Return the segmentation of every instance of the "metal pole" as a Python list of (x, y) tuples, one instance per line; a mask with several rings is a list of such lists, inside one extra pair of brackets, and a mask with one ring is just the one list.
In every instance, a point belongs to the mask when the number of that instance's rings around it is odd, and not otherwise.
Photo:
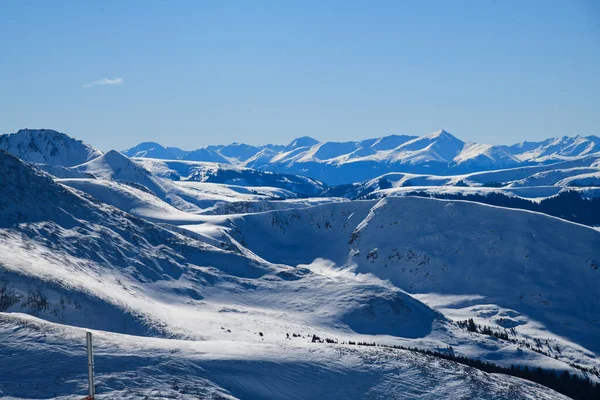
[(92, 332), (86, 332), (87, 345), (88, 367), (88, 371), (89, 393), (89, 399), (94, 399), (94, 364), (93, 360), (92, 339)]

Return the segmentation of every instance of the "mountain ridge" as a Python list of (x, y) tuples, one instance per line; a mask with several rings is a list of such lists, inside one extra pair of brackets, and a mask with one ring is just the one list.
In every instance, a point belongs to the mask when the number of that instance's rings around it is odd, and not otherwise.
[[(491, 145), (464, 141), (442, 129), (424, 136), (392, 135), (358, 141), (340, 142), (320, 142), (310, 137), (301, 137), (293, 140), (287, 145), (271, 145), (255, 146), (238, 143), (227, 145), (208, 146), (182, 154), (181, 159), (198, 161), (217, 162), (267, 171), (307, 176), (324, 182), (330, 185), (350, 183), (366, 180), (391, 172), (425, 173), (441, 175), (452, 175), (491, 170), (543, 164), (573, 159), (600, 152), (600, 138), (594, 135), (552, 138), (536, 142), (522, 142), (510, 145)], [(142, 158), (162, 158), (157, 156), (150, 157), (135, 151), (135, 147), (122, 152), (127, 155), (135, 154)]]

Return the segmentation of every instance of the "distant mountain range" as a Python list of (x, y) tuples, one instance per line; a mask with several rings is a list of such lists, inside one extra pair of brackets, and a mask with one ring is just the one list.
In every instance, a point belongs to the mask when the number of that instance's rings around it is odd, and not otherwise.
[[(418, 196), (464, 200), (541, 212), (586, 225), (599, 226), (600, 220), (597, 210), (600, 199), (600, 154), (597, 137), (566, 137), (538, 142), (525, 142), (510, 146), (495, 146), (465, 143), (442, 130), (420, 138), (396, 135), (356, 142), (320, 143), (310, 137), (301, 137), (286, 145), (268, 145), (259, 147), (236, 143), (226, 146), (210, 146), (192, 152), (148, 142), (122, 153), (114, 150), (105, 153), (67, 135), (51, 130), (23, 129), (14, 134), (0, 135), (0, 148), (51, 174), (63, 184), (89, 194), (122, 210), (156, 221), (164, 221), (165, 215), (182, 222), (191, 220), (183, 212), (218, 214), (257, 212), (283, 208), (299, 208), (326, 202), (401, 196)], [(414, 173), (421, 170), (435, 171), (439, 173)], [(310, 176), (321, 176), (323, 180), (314, 179)]]
[[(321, 142), (309, 137), (297, 138), (287, 145), (273, 145), (255, 146), (238, 143), (210, 146), (188, 151), (173, 147), (165, 147), (155, 142), (146, 142), (121, 152), (128, 157), (140, 160), (144, 159), (177, 160), (219, 164), (229, 173), (210, 174), (192, 179), (188, 175), (168, 177), (171, 179), (189, 179), (223, 183), (219, 179), (234, 181), (242, 178), (233, 176), (231, 171), (254, 170), (250, 185), (268, 185), (272, 181), (264, 172), (303, 176), (332, 185), (346, 184), (370, 180), (389, 173), (397, 172), (443, 176), (550, 164), (565, 161), (572, 161), (588, 156), (600, 156), (600, 138), (596, 136), (578, 136), (549, 139), (538, 142), (523, 142), (512, 145), (489, 145), (473, 143), (466, 143), (444, 130), (440, 130), (421, 137), (401, 135), (393, 135), (360, 141), (340, 142)], [(53, 167), (55, 174), (60, 174), (59, 169), (76, 166), (92, 160), (103, 154), (100, 150), (56, 131), (44, 129), (40, 130), (22, 129), (16, 133), (0, 135), (0, 148), (24, 160)], [(185, 173), (198, 172), (198, 168), (192, 171), (187, 166)], [(168, 163), (182, 168), (185, 163)]]
[(600, 138), (595, 136), (579, 136), (548, 139), (538, 142), (524, 142), (512, 145), (490, 145), (464, 142), (446, 131), (440, 130), (421, 137), (402, 135), (394, 135), (360, 141), (342, 142), (321, 142), (309, 137), (303, 137), (293, 140), (289, 145), (274, 145), (254, 146), (237, 143), (227, 145), (209, 146), (191, 151), (187, 151), (150, 142), (143, 143), (122, 152), (129, 157), (212, 162), (281, 173), (301, 175), (317, 179), (331, 185), (352, 183), (371, 179), (390, 172), (401, 172), (442, 175), (450, 175), (552, 163), (576, 158), (600, 152)]

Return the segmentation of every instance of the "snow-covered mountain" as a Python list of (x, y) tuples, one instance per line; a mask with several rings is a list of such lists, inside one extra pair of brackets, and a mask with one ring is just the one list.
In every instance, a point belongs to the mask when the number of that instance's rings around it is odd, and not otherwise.
[[(156, 221), (164, 221), (169, 218), (174, 218), (181, 222), (194, 220), (194, 216), (184, 212), (196, 214), (206, 212), (212, 207), (221, 207), (220, 203), (255, 201), (265, 201), (279, 199), (296, 198), (298, 194), (285, 189), (273, 187), (246, 187), (233, 184), (220, 184), (201, 181), (174, 181), (162, 178), (145, 169), (143, 165), (133, 161), (119, 152), (112, 150), (91, 161), (68, 169), (73, 173), (81, 176), (69, 177), (58, 180), (63, 184), (82, 191), (123, 210)], [(61, 178), (67, 174), (61, 170)], [(41, 166), (45, 170), (52, 173), (53, 171)]]
[(158, 197), (164, 197), (167, 190), (164, 186), (171, 184), (162, 181), (141, 166), (134, 162), (117, 151), (112, 150), (93, 160), (75, 167), (74, 169), (82, 173), (88, 174), (97, 179), (120, 181), (142, 186)]
[(453, 159), (461, 153), (465, 143), (444, 130), (440, 130), (431, 134), (411, 140), (401, 145), (395, 149), (396, 153), (391, 161), (403, 164), (417, 165), (420, 164), (435, 164), (437, 163), (446, 164), (450, 163)]
[(57, 165), (65, 167), (75, 166), (101, 156), (102, 152), (90, 146), (63, 133), (47, 129), (22, 129), (15, 133), (0, 135), (0, 149), (8, 152), (23, 160), (34, 163)]
[(350, 199), (381, 198), (391, 196), (421, 196), (445, 199), (465, 200), (500, 206), (536, 211), (592, 226), (600, 226), (600, 214), (596, 211), (600, 205), (600, 154), (592, 154), (567, 161), (524, 167), (511, 168), (449, 176), (405, 173), (388, 173), (367, 181), (351, 184), (328, 187), (322, 192), (322, 196), (339, 197)]
[(507, 168), (512, 168), (518, 166), (522, 162), (506, 147), (472, 143), (466, 143), (459, 155), (453, 158), (453, 164), (459, 168), (476, 171), (483, 170), (495, 170)]
[[(269, 145), (253, 146), (237, 143), (226, 146), (210, 146), (186, 153), (177, 157), (186, 160), (216, 162), (273, 172), (302, 175), (320, 180), (330, 185), (351, 183), (371, 179), (389, 172), (449, 175), (534, 165), (570, 160), (600, 153), (600, 138), (594, 136), (584, 137), (579, 136), (550, 139), (540, 142), (525, 142), (509, 146), (465, 143), (443, 129), (422, 137), (397, 135), (351, 142), (321, 142), (309, 137), (297, 138), (286, 146)], [(165, 159), (159, 152), (148, 155), (144, 152), (135, 152), (130, 149), (124, 153), (131, 156)]]
[(582, 137), (578, 135), (571, 137), (565, 136), (560, 138), (548, 139), (541, 142), (523, 142), (509, 147), (510, 151), (518, 158), (523, 161), (530, 161), (543, 162), (587, 155), (600, 152), (600, 138), (595, 136)]
[[(6, 153), (0, 154), (0, 336), (0, 395), (9, 398), (72, 398), (85, 392), (84, 330), (93, 329), (96, 346), (96, 376), (99, 398), (191, 398), (381, 398), (424, 397), (505, 399), (508, 392), (511, 399), (565, 399), (549, 388), (499, 373), (490, 374), (434, 356), (406, 350), (355, 345), (360, 342), (413, 347), (494, 362), (501, 366), (518, 365), (582, 373), (580, 368), (596, 368), (598, 293), (596, 248), (600, 239), (598, 231), (541, 215), (463, 203), (416, 199), (344, 202), (307, 208), (227, 217), (211, 216), (179, 229), (169, 224), (157, 225), (131, 215), (58, 183), (50, 176)], [(130, 165), (111, 153), (85, 169), (110, 183), (115, 176), (131, 177)], [(501, 332), (514, 328), (511, 338), (503, 339), (465, 329), (455, 322), (470, 317)], [(321, 343), (312, 337), (328, 338), (332, 343)]]
[[(307, 136), (284, 146), (214, 146), (194, 152), (215, 157), (219, 162), (185, 161), (186, 155), (150, 142), (132, 151), (133, 159), (117, 151), (101, 152), (73, 166), (74, 146), (66, 146), (61, 157), (40, 158), (23, 152), (29, 163), (0, 150), (0, 361), (0, 397), (23, 399), (43, 396), (67, 399), (84, 392), (84, 351), (78, 342), (90, 328), (96, 337), (99, 398), (319, 398), (479, 398), (506, 399), (565, 398), (550, 389), (509, 375), (519, 374), (583, 399), (573, 384), (597, 394), (584, 380), (559, 384), (550, 378), (553, 369), (600, 382), (598, 271), (599, 230), (563, 220), (568, 219), (592, 225), (598, 224), (600, 153), (568, 139), (560, 152), (547, 143), (522, 145), (520, 154), (545, 147), (534, 160), (523, 161), (508, 147), (464, 143), (443, 130), (424, 137), (392, 136), (355, 142), (321, 143)], [(330, 187), (312, 178), (269, 171), (273, 169), (315, 171), (342, 181), (348, 173), (355, 179), (384, 171), (365, 181)], [(446, 174), (387, 171), (396, 168), (442, 171)], [(535, 212), (478, 204), (483, 203), (540, 211), (563, 219)], [(50, 374), (38, 366), (50, 362), (57, 367)], [(496, 169), (449, 175), (453, 170)], [(541, 373), (518, 372), (511, 364)], [(20, 385), (24, 371), (31, 386)], [(149, 158), (162, 153), (174, 159)], [(427, 197), (473, 201), (436, 200)]]
[(236, 234), (231, 237), (263, 258), (275, 263), (308, 264), (318, 258), (327, 259), (339, 266), (361, 273), (371, 273), (413, 293), (424, 294), (418, 297), (432, 307), (444, 312), (447, 317), (458, 316), (465, 312), (473, 313), (487, 324), (510, 327), (533, 337), (567, 338), (597, 354), (600, 350), (597, 339), (600, 334), (600, 325), (597, 318), (600, 302), (595, 294), (600, 292), (599, 266), (600, 259), (596, 249), (600, 244), (600, 233), (596, 230), (537, 213), (489, 206), (466, 202), (452, 202), (419, 198), (387, 198), (380, 200), (329, 204), (301, 210), (288, 210), (226, 218), (223, 225)]
[(165, 159), (169, 159), (174, 160), (182, 158), (186, 153), (185, 151), (178, 148), (172, 147), (168, 147), (166, 148), (159, 144), (155, 142), (144, 142), (122, 152), (124, 154), (128, 157), (143, 157)]

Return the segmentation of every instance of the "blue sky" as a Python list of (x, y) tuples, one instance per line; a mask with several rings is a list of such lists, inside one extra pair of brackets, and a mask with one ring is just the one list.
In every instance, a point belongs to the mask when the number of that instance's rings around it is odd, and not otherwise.
[(321, 140), (353, 140), (392, 134), (425, 134), (443, 128), (468, 142), (507, 143), (567, 135), (600, 135), (600, 2), (594, 0), (504, 1), (285, 1), (51, 1), (0, 0), (0, 132), (7, 133), (23, 128), (51, 128), (70, 134), (102, 149), (124, 149), (145, 140), (188, 149), (236, 141), (254, 144), (286, 143), (299, 136), (309, 135)]

